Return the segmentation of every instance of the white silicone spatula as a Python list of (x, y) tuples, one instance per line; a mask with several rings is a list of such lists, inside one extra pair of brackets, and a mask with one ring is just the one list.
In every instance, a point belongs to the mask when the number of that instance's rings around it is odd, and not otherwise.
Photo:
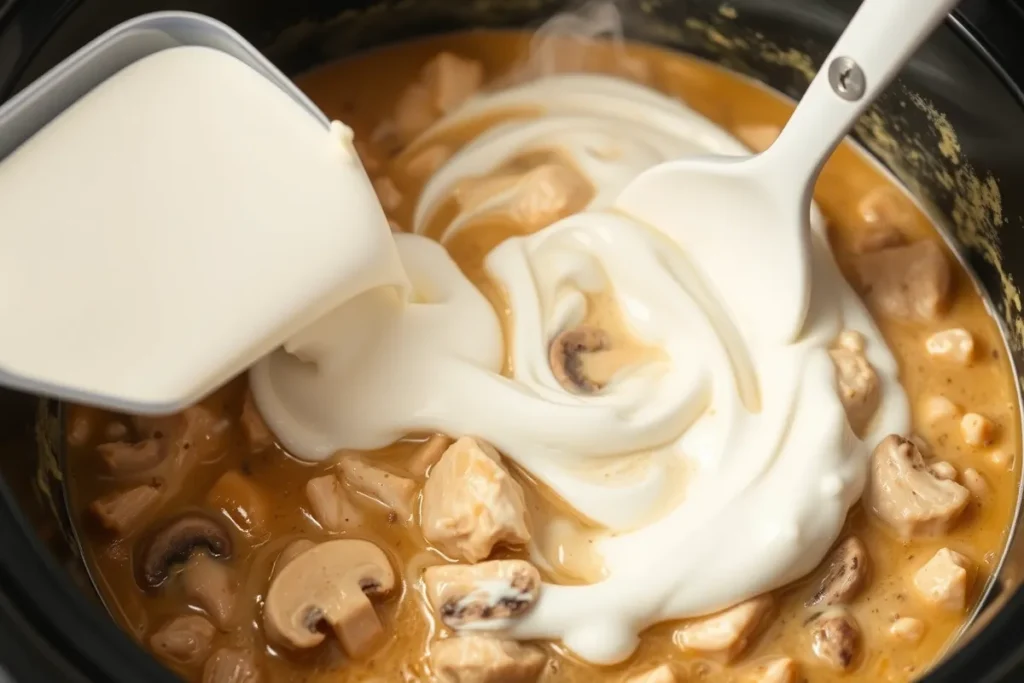
[[(810, 207), (814, 184), (823, 164), (866, 107), (878, 95), (913, 52), (949, 12), (958, 0), (864, 0), (774, 144), (762, 154), (747, 158), (723, 157), (697, 157), (660, 164), (637, 177), (620, 195), (616, 207), (662, 230), (669, 230), (703, 272), (714, 274), (714, 292), (748, 332), (774, 340), (788, 341), (799, 337), (810, 298)], [(764, 296), (752, 296), (750, 286), (768, 289), (775, 295), (771, 306), (764, 306)]]

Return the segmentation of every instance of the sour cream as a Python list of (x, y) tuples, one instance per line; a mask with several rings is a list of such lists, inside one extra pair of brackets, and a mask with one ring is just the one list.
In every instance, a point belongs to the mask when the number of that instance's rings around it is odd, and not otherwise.
[[(545, 585), (534, 611), (500, 625), (512, 637), (561, 639), (576, 655), (598, 664), (619, 662), (634, 652), (640, 631), (657, 622), (708, 614), (783, 585), (807, 573), (823, 559), (864, 487), (870, 447), (888, 433), (907, 433), (910, 415), (895, 361), (865, 309), (840, 274), (828, 246), (820, 213), (813, 213), (813, 297), (802, 336), (790, 345), (764, 339), (751, 321), (724, 307), (716, 293), (726, 279), (745, 278), (742, 272), (708, 272), (689, 260), (671, 225), (646, 226), (612, 209), (618, 191), (645, 168), (688, 153), (749, 154), (739, 142), (696, 112), (650, 89), (606, 76), (562, 75), (476, 97), (424, 134), (427, 139), (477, 116), (494, 116), (510, 108), (539, 113), (494, 126), (457, 152), (427, 183), (414, 215), (418, 232), (460, 181), (491, 173), (525, 152), (558, 150), (594, 187), (588, 208), (526, 237), (508, 239), (486, 256), (487, 271), (503, 288), (512, 312), (512, 378), (500, 375), (505, 350), (498, 316), (439, 244), (418, 235), (395, 236), (415, 294), (405, 300), (392, 289), (370, 291), (342, 306), (257, 365), (250, 376), (258, 404), (274, 432), (298, 457), (323, 460), (340, 448), (375, 449), (417, 430), (479, 436), (555, 491), (582, 516), (604, 527), (595, 544), (606, 570), (600, 583), (578, 586)], [(566, 391), (554, 376), (547, 358), (552, 337), (585, 319), (588, 294), (609, 292), (635, 338), (664, 352), (653, 361), (621, 371), (602, 391), (588, 396)], [(866, 355), (881, 381), (881, 405), (862, 440), (849, 429), (828, 351), (842, 330), (855, 330), (866, 338)], [(453, 218), (441, 241), (450, 239), (482, 212), (498, 211), (513, 195), (501, 193)], [(792, 294), (768, 281), (744, 283), (762, 307)], [(588, 476), (639, 453), (650, 454), (638, 474)]]

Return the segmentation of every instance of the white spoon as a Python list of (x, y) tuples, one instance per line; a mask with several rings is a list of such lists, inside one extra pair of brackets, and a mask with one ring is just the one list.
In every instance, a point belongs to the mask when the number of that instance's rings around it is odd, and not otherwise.
[[(911, 54), (953, 8), (958, 0), (864, 0), (814, 79), (781, 134), (769, 149), (753, 157), (696, 157), (664, 163), (647, 170), (626, 187), (616, 202), (617, 208), (662, 230), (669, 228), (703, 272), (715, 275), (713, 283), (716, 293), (747, 331), (772, 340), (791, 341), (800, 335), (810, 298), (810, 234), (809, 215), (814, 185), (823, 164), (866, 107), (880, 93)], [(751, 285), (762, 289), (761, 296), (752, 296)], [(766, 290), (772, 305), (764, 306)]]

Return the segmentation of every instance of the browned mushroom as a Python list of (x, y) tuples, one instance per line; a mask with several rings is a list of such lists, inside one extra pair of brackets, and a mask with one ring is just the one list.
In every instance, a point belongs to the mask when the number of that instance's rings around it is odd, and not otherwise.
[(865, 495), (865, 502), (872, 511), (904, 538), (942, 534), (953, 525), (971, 500), (969, 491), (957, 482), (938, 478), (925, 463), (921, 453), (911, 441), (896, 435), (890, 435), (880, 442), (872, 454), (869, 483)]
[(440, 565), (427, 568), (423, 575), (428, 599), (444, 623), (449, 627), (457, 628), (471, 622), (513, 618), (525, 614), (535, 603), (539, 595), (541, 580), (539, 573), (533, 565), (523, 560), (496, 560), (473, 565)]
[(180, 517), (167, 525), (154, 535), (142, 557), (141, 570), (141, 579), (144, 586), (152, 588), (158, 587), (168, 578), (170, 569), (173, 565), (186, 563), (197, 549), (204, 548), (217, 558), (230, 556), (232, 548), (231, 540), (226, 530), (213, 519), (193, 512)]
[(864, 545), (856, 536), (851, 536), (837, 546), (828, 559), (828, 570), (814, 595), (804, 604), (808, 606), (821, 605), (829, 606), (848, 603), (860, 592), (866, 582), (870, 567), (870, 558)]
[(172, 662), (185, 665), (197, 664), (206, 658), (216, 632), (215, 627), (206, 619), (198, 615), (188, 615), (175, 618), (160, 628), (150, 639), (150, 645), (157, 656)]
[(816, 656), (835, 670), (846, 671), (853, 667), (860, 649), (860, 630), (854, 618), (841, 608), (831, 608), (814, 619), (811, 624), (812, 647)]
[(589, 379), (584, 372), (582, 354), (593, 353), (608, 349), (611, 343), (609, 335), (600, 328), (585, 325), (561, 332), (550, 344), (549, 363), (556, 378), (568, 391), (590, 393), (600, 390), (603, 386)]
[(261, 679), (260, 672), (254, 660), (252, 653), (244, 650), (221, 648), (207, 661), (203, 671), (203, 683), (259, 683)]
[(271, 583), (265, 599), (263, 620), (267, 637), (273, 642), (293, 648), (311, 648), (322, 642), (326, 636), (320, 627), (325, 624), (331, 627), (347, 654), (354, 659), (368, 654), (383, 636), (383, 626), (371, 600), (382, 598), (392, 591), (395, 585), (395, 575), (386, 556), (375, 544), (362, 540), (335, 540), (322, 543), (303, 552), (282, 568)]

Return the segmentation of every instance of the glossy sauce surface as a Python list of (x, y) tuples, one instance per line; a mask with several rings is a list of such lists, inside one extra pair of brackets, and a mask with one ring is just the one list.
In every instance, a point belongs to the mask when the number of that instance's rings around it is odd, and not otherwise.
[[(989, 491), (975, 498), (959, 524), (947, 536), (904, 543), (859, 504), (852, 509), (846, 527), (866, 544), (873, 565), (867, 587), (850, 608), (863, 632), (863, 655), (844, 681), (902, 681), (916, 677), (930, 665), (967, 618), (967, 613), (946, 613), (924, 605), (912, 592), (911, 577), (939, 548), (949, 547), (971, 558), (980, 568), (970, 590), (975, 602), (1000, 556), (1016, 507), (1020, 437), (1013, 377), (998, 329), (966, 274), (956, 263), (952, 303), (941, 321), (910, 324), (874, 315), (901, 367), (901, 380), (914, 407), (915, 431), (929, 443), (935, 461), (948, 461), (961, 472), (972, 467), (984, 476)], [(333, 642), (301, 655), (279, 653), (267, 647), (262, 631), (261, 605), (277, 555), (291, 540), (331, 538), (315, 521), (304, 489), (308, 479), (333, 471), (333, 463), (303, 464), (275, 448), (251, 453), (238, 422), (246, 390), (240, 379), (204, 403), (225, 421), (215, 438), (204, 445), (181, 490), (158, 507), (146, 527), (190, 509), (201, 509), (231, 521), (234, 550), (230, 563), (237, 576), (240, 610), (230, 631), (217, 635), (215, 644), (253, 650), (268, 681), (430, 680), (423, 656), (439, 629), (410, 580), (379, 606), (388, 634), (386, 644), (363, 662), (348, 662)], [(401, 93), (419, 78), (421, 66), (443, 50), (483, 62), (487, 83), (503, 82), (519, 73), (529, 45), (527, 34), (474, 32), (397, 45), (321, 68), (298, 81), (329, 117), (343, 120), (354, 129), (357, 141), (370, 141), (381, 122), (390, 119)], [(94, 499), (125, 487), (105, 472), (94, 446), (123, 437), (106, 434), (111, 419), (132, 434), (132, 421), (75, 407), (68, 421), (91, 424), (91, 433), (70, 450), (71, 505), (81, 530), (86, 560), (115, 619), (144, 643), (167, 619), (192, 612), (174, 580), (157, 590), (141, 591), (136, 580), (139, 546), (149, 532), (145, 529), (121, 539), (98, 527), (87, 510)], [(812, 613), (803, 605), (821, 578), (819, 573), (777, 592), (776, 614), (741, 658), (729, 665), (681, 651), (672, 641), (679, 624), (661, 624), (647, 631), (635, 656), (623, 665), (600, 669), (561, 655), (557, 645), (543, 646), (552, 654), (544, 681), (618, 681), (670, 661), (681, 681), (743, 681), (764, 658), (785, 654), (799, 662), (808, 681), (833, 680), (835, 674), (814, 659), (805, 624)], [(649, 47), (634, 46), (613, 50), (604, 45), (565, 43), (564, 54), (580, 57), (588, 70), (621, 74), (626, 56), (630, 74), (683, 101), (755, 148), (787, 119), (792, 104), (755, 85), (706, 64)], [(848, 143), (843, 145), (825, 168), (814, 195), (828, 221), (833, 250), (844, 272), (852, 273), (855, 244), (875, 225), (865, 213), (863, 199), (888, 187), (890, 180)], [(378, 543), (405, 577), (415, 577), (424, 566), (445, 561), (427, 546), (416, 525), (403, 525), (371, 499), (358, 499), (369, 520), (356, 535)], [(569, 584), (595, 578), (585, 543), (585, 527), (548, 492), (519, 471), (533, 520), (563, 516), (580, 532), (541, 541), (563, 547), (563, 561), (550, 579)], [(497, 219), (459, 234), (445, 245), (460, 267), (504, 316), (510, 315), (499, 288), (488, 278), (481, 262), (491, 248), (525, 227)], [(389, 176), (401, 194), (401, 201), (387, 213), (397, 226), (410, 226), (416, 197), (426, 178), (417, 175), (396, 145), (368, 143), (363, 149), (371, 177)], [(956, 418), (929, 424), (918, 409), (932, 395), (943, 395), (967, 411), (983, 414), (998, 426), (994, 441), (982, 450), (965, 444)], [(208, 495), (213, 484), (226, 471), (237, 471), (261, 492), (266, 501), (264, 517), (253, 532), (245, 514), (226, 510)], [(935, 360), (924, 351), (928, 335), (950, 327), (963, 327), (975, 337), (975, 359), (968, 367)], [(900, 191), (888, 190), (890, 216), (909, 240), (940, 239), (926, 217)], [(401, 475), (423, 437), (417, 435), (371, 456), (388, 469)], [(894, 619), (907, 616), (922, 619), (928, 627), (920, 644), (900, 642), (888, 633)], [(471, 123), (440, 142), (455, 149), (494, 121)], [(615, 312), (597, 303), (594, 323), (613, 329), (619, 327)], [(202, 680), (202, 664), (177, 667), (190, 680)], [(444, 227), (443, 211), (433, 219), (428, 234)], [(526, 556), (521, 551), (501, 550), (501, 556)]]

